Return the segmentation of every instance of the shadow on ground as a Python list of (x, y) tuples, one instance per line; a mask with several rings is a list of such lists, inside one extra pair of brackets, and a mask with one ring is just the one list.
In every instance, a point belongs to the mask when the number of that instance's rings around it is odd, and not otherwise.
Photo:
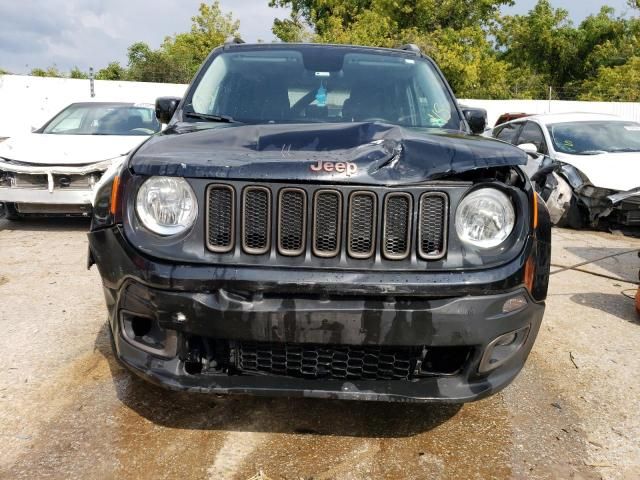
[(446, 405), (370, 402), (278, 397), (259, 397), (236, 395), (225, 396), (168, 391), (144, 381), (128, 371), (116, 360), (112, 352), (108, 323), (104, 324), (96, 339), (95, 347), (107, 359), (119, 400), (142, 417), (158, 425), (169, 428), (184, 429), (259, 432), (378, 438), (412, 436), (426, 432), (442, 424), (457, 414), (461, 405)]
[(640, 325), (640, 318), (636, 312), (634, 305), (634, 300), (621, 294), (612, 294), (593, 292), (591, 293), (580, 293), (572, 295), (570, 298), (574, 303), (592, 308), (617, 317), (632, 323)]
[[(640, 264), (637, 253), (640, 249), (640, 244), (635, 250), (631, 247), (621, 248), (572, 247), (565, 247), (567, 251), (587, 261), (594, 261), (593, 264), (587, 264), (579, 268), (587, 268), (591, 265), (594, 265), (605, 270), (615, 276), (628, 281), (633, 282), (637, 281)], [(552, 267), (552, 272), (557, 269)]]
[(90, 222), (89, 218), (79, 217), (52, 218), (39, 217), (25, 218), (15, 221), (10, 221), (0, 217), (0, 230), (10, 230), (35, 232), (44, 231), (42, 232), (51, 231), (61, 232), (70, 231), (77, 231), (83, 233), (89, 232)]

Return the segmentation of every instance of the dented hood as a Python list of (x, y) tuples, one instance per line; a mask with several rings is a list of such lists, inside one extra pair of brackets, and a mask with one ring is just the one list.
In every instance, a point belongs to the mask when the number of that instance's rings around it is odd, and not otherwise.
[[(131, 157), (130, 166), (135, 173), (149, 175), (170, 175), (190, 177), (247, 179), (258, 180), (283, 179), (297, 181), (326, 181), (335, 183), (384, 184), (405, 184), (443, 178), (456, 173), (480, 168), (526, 164), (526, 154), (516, 147), (489, 138), (421, 129), (412, 129), (378, 123), (333, 123), (329, 124), (223, 125), (194, 130), (194, 125), (153, 137)], [(321, 167), (328, 162), (332, 164), (327, 168)]]
[(631, 190), (640, 186), (640, 152), (622, 152), (618, 153), (605, 153), (594, 155), (575, 155), (556, 153), (556, 160), (572, 165), (586, 175), (593, 186), (614, 190), (625, 191)]
[(146, 136), (91, 135), (75, 135), (30, 133), (30, 134), (14, 137), (0, 143), (0, 157), (21, 162), (45, 165), (85, 165), (111, 159), (125, 155), (147, 138)]

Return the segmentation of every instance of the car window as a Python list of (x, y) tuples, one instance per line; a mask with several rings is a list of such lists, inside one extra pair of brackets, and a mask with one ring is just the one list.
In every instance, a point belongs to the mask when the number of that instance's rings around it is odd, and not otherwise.
[(546, 144), (543, 133), (541, 129), (536, 123), (530, 121), (526, 122), (518, 138), (517, 143), (519, 145), (523, 144), (528, 143), (534, 144), (539, 152), (545, 154), (547, 153), (547, 149)]
[(288, 46), (271, 50), (227, 52), (221, 53), (214, 58), (194, 85), (186, 101), (186, 110), (202, 114), (224, 115), (242, 123), (345, 122), (378, 121), (405, 126), (459, 130), (461, 123), (452, 97), (432, 64), (420, 58), (408, 58), (403, 55), (380, 53), (368, 53), (342, 48), (329, 49), (321, 48)]
[(579, 155), (592, 155), (607, 152), (640, 152), (640, 123), (618, 120), (604, 120), (600, 121), (589, 121), (567, 122), (547, 125), (556, 152)]
[(499, 139), (506, 142), (514, 144), (522, 125), (521, 121), (520, 123), (508, 123), (502, 126), (498, 132), (494, 136)]
[(55, 117), (45, 126), (43, 133), (50, 134), (91, 135), (120, 135), (135, 136), (150, 135), (159, 131), (161, 126), (157, 120), (152, 106), (127, 104), (112, 104), (97, 103), (93, 104), (72, 104)]

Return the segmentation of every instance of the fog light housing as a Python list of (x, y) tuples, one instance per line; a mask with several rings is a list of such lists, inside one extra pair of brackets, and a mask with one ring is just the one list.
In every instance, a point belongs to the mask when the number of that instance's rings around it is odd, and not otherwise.
[(493, 340), (486, 348), (480, 363), (478, 370), (479, 373), (487, 373), (499, 367), (504, 364), (514, 356), (521, 348), (525, 343), (531, 326), (527, 326), (520, 329), (503, 334)]
[(120, 328), (122, 336), (126, 342), (147, 353), (164, 358), (172, 358), (176, 356), (177, 352), (177, 332), (174, 330), (166, 329), (160, 326), (155, 318), (151, 318), (147, 316), (142, 316), (132, 312), (124, 311), (120, 311)]

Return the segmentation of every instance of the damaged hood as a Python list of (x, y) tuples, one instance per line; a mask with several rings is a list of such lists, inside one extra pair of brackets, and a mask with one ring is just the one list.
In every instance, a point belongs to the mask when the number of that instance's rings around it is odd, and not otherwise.
[(555, 159), (564, 163), (570, 164), (579, 170), (590, 180), (591, 184), (597, 187), (621, 191), (626, 191), (631, 190), (640, 186), (640, 152), (622, 152), (620, 153), (605, 153), (593, 155), (574, 155), (557, 153)]
[(85, 165), (119, 157), (125, 155), (147, 138), (146, 136), (91, 135), (39, 134), (35, 133), (14, 137), (0, 143), (0, 157), (21, 162), (43, 165)]
[(470, 170), (490, 167), (524, 165), (527, 160), (526, 154), (516, 147), (489, 138), (434, 130), (406, 128), (379, 123), (327, 123), (323, 124), (223, 125), (198, 128), (197, 124), (181, 125), (170, 131), (153, 137), (130, 158), (130, 166), (135, 173), (147, 175), (167, 175), (202, 178), (226, 178), (259, 180), (282, 179), (298, 181), (324, 181), (336, 183), (383, 184), (407, 184), (429, 180), (434, 180)]

